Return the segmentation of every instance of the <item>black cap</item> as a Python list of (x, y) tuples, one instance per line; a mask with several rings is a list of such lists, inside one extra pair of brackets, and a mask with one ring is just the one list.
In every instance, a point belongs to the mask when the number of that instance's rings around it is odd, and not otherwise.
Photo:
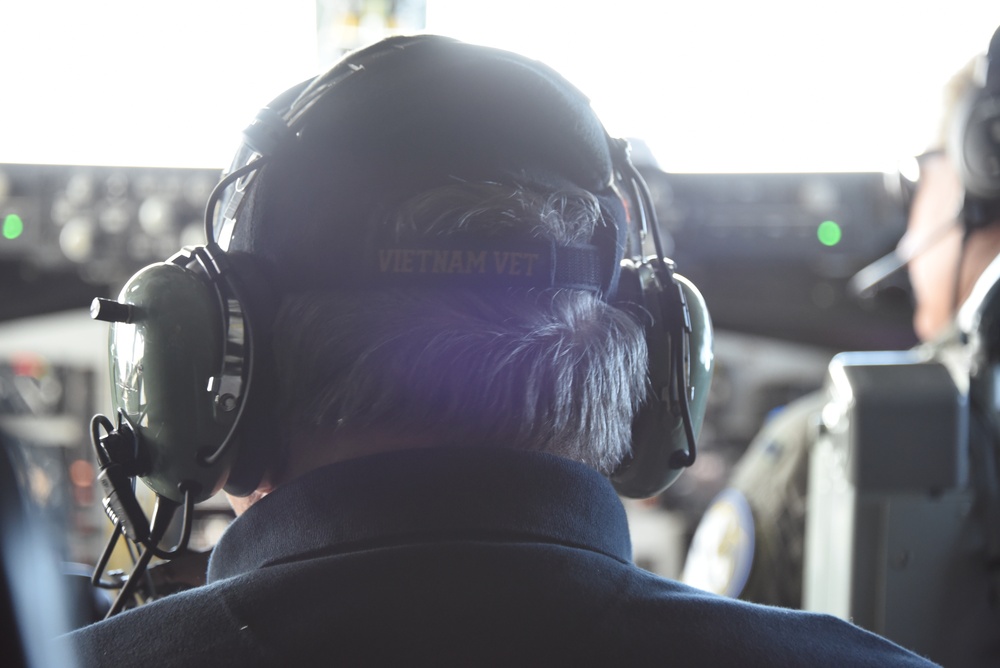
[[(427, 189), (461, 180), (515, 182), (546, 191), (579, 187), (597, 196), (612, 224), (598, 231), (592, 242), (599, 248), (607, 284), (613, 283), (624, 248), (625, 209), (612, 186), (613, 169), (608, 136), (585, 96), (557, 73), (541, 63), (505, 51), (463, 43), (443, 36), (393, 37), (347, 56), (326, 74), (286, 92), (270, 106), (284, 117), (297, 136), (277, 149), (257, 175), (237, 223), (230, 250), (247, 252), (270, 261), (283, 291), (363, 284), (370, 278), (369, 252), (380, 233), (373, 221), (399, 201)], [(235, 162), (242, 164), (248, 151), (245, 147)]]

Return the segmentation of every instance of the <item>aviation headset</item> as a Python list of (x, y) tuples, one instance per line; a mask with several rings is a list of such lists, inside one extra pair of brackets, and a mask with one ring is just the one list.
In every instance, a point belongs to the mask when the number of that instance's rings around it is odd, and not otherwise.
[[(503, 241), (447, 237), (448, 248), (519, 249), (538, 259), (534, 276), (495, 275), (483, 277), (484, 285), (591, 290), (612, 303), (642, 315), (649, 349), (649, 394), (633, 425), (632, 454), (610, 479), (621, 495), (643, 498), (661, 492), (694, 460), (696, 436), (703, 420), (712, 369), (712, 326), (702, 297), (663, 254), (654, 208), (646, 185), (629, 160), (627, 142), (611, 139), (581, 93), (546, 65), (503, 51), (427, 35), (391, 38), (349, 55), (327, 72), (282, 94), (250, 124), (232, 166), (212, 193), (206, 208), (206, 246), (184, 249), (166, 261), (142, 269), (127, 282), (116, 301), (94, 300), (92, 316), (111, 322), (109, 348), (116, 421), (97, 415), (91, 427), (109, 514), (124, 534), (158, 556), (171, 556), (156, 546), (165, 531), (154, 515), (151, 529), (129, 490), (138, 476), (170, 510), (208, 498), (222, 486), (237, 496), (252, 493), (268, 465), (275, 421), (266, 419), (271, 370), (268, 332), (279, 294), (297, 290), (413, 282), (413, 274), (396, 277), (381, 272), (374, 253), (387, 245), (364, 225), (323, 225), (307, 219), (279, 225), (289, 210), (321, 209), (297, 200), (333, 187), (338, 220), (365, 220), (393, 188), (416, 193), (444, 174), (469, 180), (514, 178), (545, 187), (568, 185), (595, 193), (610, 224), (599, 226), (589, 244), (560, 246), (523, 235)], [(366, 158), (331, 167), (330, 154), (342, 150)], [(439, 241), (424, 238), (402, 241), (427, 253)], [(656, 252), (644, 258), (643, 247), (651, 237)], [(463, 274), (458, 284), (466, 286), (476, 277)]]

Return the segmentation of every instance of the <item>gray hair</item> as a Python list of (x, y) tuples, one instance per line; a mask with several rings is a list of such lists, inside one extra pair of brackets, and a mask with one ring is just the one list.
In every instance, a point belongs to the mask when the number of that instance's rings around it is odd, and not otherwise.
[[(332, 425), (353, 431), (373, 429), (400, 435), (424, 435), (447, 445), (491, 445), (548, 452), (582, 462), (607, 475), (629, 452), (632, 420), (646, 392), (647, 350), (642, 328), (636, 319), (588, 292), (562, 289), (537, 290), (395, 287), (288, 295), (283, 299), (274, 333), (281, 411), (293, 430)], [(540, 195), (527, 190), (495, 184), (456, 184), (425, 193), (402, 204), (387, 219), (396, 230), (442, 235), (469, 228), (480, 235), (502, 234), (505, 229), (530, 227), (534, 236), (567, 243), (589, 239), (596, 225), (605, 224), (597, 199), (582, 190)]]

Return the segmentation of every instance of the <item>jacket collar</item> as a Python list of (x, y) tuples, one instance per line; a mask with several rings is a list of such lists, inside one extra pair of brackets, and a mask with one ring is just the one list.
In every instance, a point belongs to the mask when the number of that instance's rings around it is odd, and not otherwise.
[(208, 574), (209, 583), (267, 566), (383, 545), (426, 542), (449, 538), (546, 542), (595, 551), (624, 562), (631, 561), (631, 547), (625, 510), (609, 481), (591, 468), (558, 456), (500, 448), (448, 447), (380, 454), (323, 467), (290, 482), (260, 500), (231, 524), (213, 551)]

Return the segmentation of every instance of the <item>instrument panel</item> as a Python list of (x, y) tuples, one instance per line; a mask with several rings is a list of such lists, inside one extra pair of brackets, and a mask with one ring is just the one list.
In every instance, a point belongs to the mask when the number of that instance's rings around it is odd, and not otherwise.
[[(856, 350), (906, 348), (915, 341), (910, 324), (911, 310), (905, 281), (890, 284), (873, 298), (860, 299), (848, 294), (847, 282), (854, 272), (891, 249), (903, 232), (906, 218), (883, 173), (785, 174), (676, 174), (643, 167), (655, 203), (668, 254), (704, 294), (716, 327), (802, 343)], [(204, 243), (204, 205), (220, 174), (220, 169), (0, 164), (0, 320), (88, 305), (93, 297), (113, 294), (139, 267), (165, 259), (182, 246)]]
[(847, 283), (857, 271), (891, 250), (905, 231), (906, 217), (890, 176), (881, 173), (743, 174), (672, 174), (649, 168), (641, 170), (650, 188), (669, 255), (677, 261), (678, 272), (691, 279), (704, 295), (717, 328), (838, 349), (866, 350), (907, 348), (917, 342), (911, 326), (912, 308), (905, 272), (900, 272), (871, 296), (861, 297), (851, 294)]

